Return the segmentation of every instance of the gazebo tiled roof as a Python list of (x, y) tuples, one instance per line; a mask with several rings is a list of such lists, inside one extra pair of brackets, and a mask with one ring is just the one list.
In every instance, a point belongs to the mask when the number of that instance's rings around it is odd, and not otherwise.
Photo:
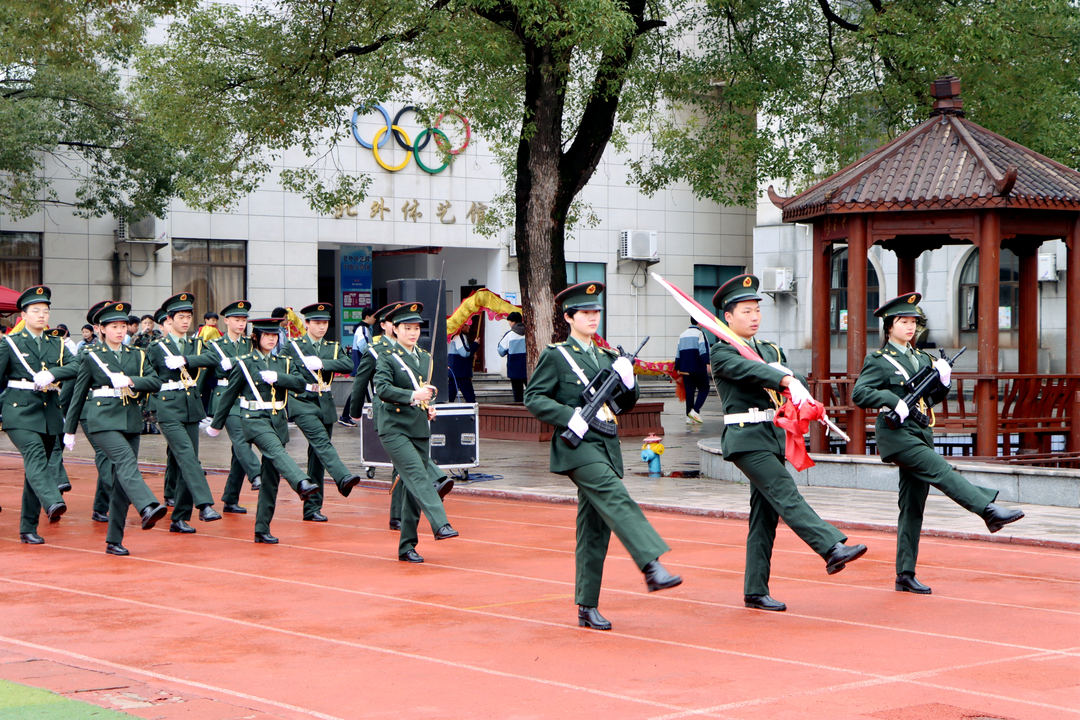
[(831, 213), (936, 210), (973, 207), (996, 207), (1080, 210), (1080, 173), (963, 118), (959, 96), (959, 84), (956, 80), (956, 98), (939, 99), (931, 118), (795, 197), (781, 198), (769, 187), (770, 200), (782, 210), (783, 221), (796, 222)]

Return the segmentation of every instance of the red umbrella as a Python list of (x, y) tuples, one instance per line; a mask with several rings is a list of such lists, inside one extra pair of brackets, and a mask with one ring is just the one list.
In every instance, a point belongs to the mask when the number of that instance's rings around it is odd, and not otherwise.
[(0, 313), (12, 313), (17, 311), (17, 300), (21, 294), (19, 291), (13, 290), (4, 286), (0, 286)]

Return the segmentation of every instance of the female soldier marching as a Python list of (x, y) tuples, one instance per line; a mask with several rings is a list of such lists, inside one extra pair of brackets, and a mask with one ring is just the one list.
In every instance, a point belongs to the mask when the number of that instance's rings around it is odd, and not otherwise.
[(143, 530), (150, 530), (167, 512), (146, 484), (138, 468), (138, 452), (143, 422), (142, 410), (139, 400), (141, 394), (158, 392), (161, 382), (143, 350), (123, 345), (131, 304), (120, 301), (100, 309), (93, 321), (103, 327), (103, 341), (87, 350), (82, 358), (65, 424), (64, 446), (69, 450), (73, 449), (82, 409), (86, 404), (85, 429), (92, 444), (107, 456), (113, 469), (114, 476), (108, 513), (108, 528), (106, 538), (106, 554), (125, 556), (130, 553), (122, 544), (128, 507), (133, 504), (139, 510)]
[(288, 390), (303, 390), (305, 382), (294, 363), (283, 354), (272, 355), (279, 341), (280, 319), (252, 319), (252, 353), (233, 359), (228, 388), (217, 398), (217, 407), (207, 434), (215, 438), (224, 426), (231, 410), (238, 398), (242, 413), (241, 426), (245, 440), (254, 444), (262, 454), (259, 497), (255, 528), (255, 543), (278, 544), (278, 539), (270, 534), (270, 523), (274, 514), (280, 477), (284, 476), (289, 485), (304, 499), (318, 488), (285, 450), (289, 435), (285, 412)]
[[(923, 368), (933, 365), (939, 371), (941, 384), (947, 388), (951, 380), (951, 367), (945, 359), (932, 360), (930, 356), (912, 346), (912, 339), (917, 329), (920, 293), (908, 293), (889, 301), (875, 311), (875, 316), (882, 318), (884, 342), (881, 349), (867, 356), (853, 391), (853, 400), (858, 406), (870, 409), (895, 410), (903, 423), (895, 430), (888, 425), (884, 413), (878, 415), (875, 428), (875, 436), (882, 461), (899, 465), (898, 519), (895, 590), (929, 595), (932, 589), (914, 578), (924, 510), (930, 484), (960, 505), (983, 518), (991, 534), (1024, 517), (1024, 512), (995, 506), (996, 491), (974, 485), (959, 475), (947, 461), (934, 450), (932, 424), (926, 428), (919, 424), (904, 400), (906, 382)], [(929, 414), (926, 407), (919, 407), (923, 415)]]

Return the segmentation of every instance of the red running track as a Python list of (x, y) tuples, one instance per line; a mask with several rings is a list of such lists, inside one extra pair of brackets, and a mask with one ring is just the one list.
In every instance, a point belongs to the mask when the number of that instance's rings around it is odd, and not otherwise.
[[(577, 628), (573, 595), (574, 506), (501, 500), (456, 492), (447, 498), (447, 511), (461, 538), (436, 543), (424, 534), (418, 549), (428, 562), (413, 566), (396, 561), (396, 534), (386, 528), (388, 496), (358, 489), (349, 500), (329, 494), (326, 525), (301, 522), (299, 500), (283, 491), (273, 528), (280, 546), (253, 545), (254, 493), (243, 493), (251, 514), (195, 525), (196, 535), (169, 534), (166, 522), (145, 533), (130, 514), (126, 559), (104, 555), (105, 526), (90, 521), (94, 467), (72, 464), (68, 514), (57, 525), (41, 524), (45, 546), (20, 545), (17, 538), (21, 472), (16, 459), (0, 458), (0, 607), (0, 677), (56, 690), (148, 718), (450, 718), (715, 718), (936, 720), (1080, 718), (1080, 552), (926, 537), (918, 577), (935, 589), (931, 597), (893, 592), (894, 535), (851, 532), (871, 549), (866, 557), (829, 578), (820, 559), (782, 525), (774, 554), (772, 595), (790, 606), (786, 614), (746, 610), (741, 603), (745, 522), (653, 513), (649, 517), (674, 550), (663, 561), (686, 580), (678, 589), (650, 594), (622, 547), (613, 540), (600, 608), (615, 628), (606, 633)], [(160, 498), (161, 475), (146, 475)], [(225, 479), (210, 476), (217, 495)]]

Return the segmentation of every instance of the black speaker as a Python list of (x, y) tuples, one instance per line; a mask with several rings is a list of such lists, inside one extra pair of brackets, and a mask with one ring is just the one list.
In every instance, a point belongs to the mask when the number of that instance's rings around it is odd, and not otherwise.
[(445, 281), (441, 279), (399, 279), (387, 282), (387, 304), (402, 301), (423, 303), (421, 335), (417, 345), (423, 349), (431, 352), (433, 361), (431, 384), (437, 386), (438, 392), (435, 403), (446, 402), (448, 395), (448, 379), (446, 323)]

